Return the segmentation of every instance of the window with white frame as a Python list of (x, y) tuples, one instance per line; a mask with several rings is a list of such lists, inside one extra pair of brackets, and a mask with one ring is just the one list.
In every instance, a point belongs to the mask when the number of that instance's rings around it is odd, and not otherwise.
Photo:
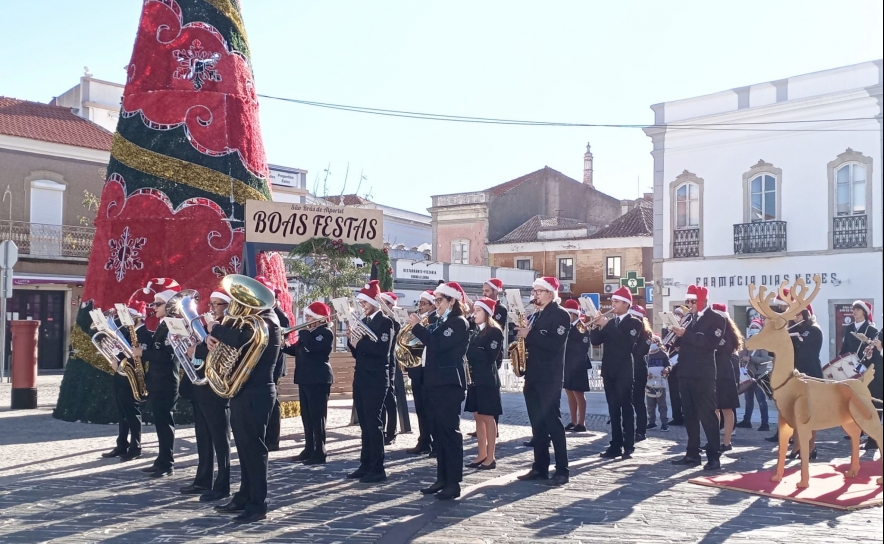
[(835, 177), (836, 187), (835, 202), (836, 206), (835, 214), (839, 216), (845, 215), (866, 214), (866, 168), (864, 164), (848, 163), (837, 169)]
[(574, 258), (558, 258), (558, 279), (561, 281), (574, 281)]
[(529, 257), (524, 259), (515, 259), (515, 268), (523, 270), (532, 270), (531, 260)]
[(777, 219), (777, 204), (776, 179), (773, 175), (764, 173), (756, 176), (750, 180), (750, 222), (773, 221)]
[(456, 240), (451, 242), (451, 262), (454, 264), (469, 264), (469, 240)]
[(621, 278), (621, 270), (622, 258), (619, 256), (610, 256), (606, 258), (605, 275), (607, 279), (617, 279)]
[(676, 228), (680, 229), (699, 228), (700, 205), (699, 196), (699, 186), (694, 183), (685, 183), (676, 188)]

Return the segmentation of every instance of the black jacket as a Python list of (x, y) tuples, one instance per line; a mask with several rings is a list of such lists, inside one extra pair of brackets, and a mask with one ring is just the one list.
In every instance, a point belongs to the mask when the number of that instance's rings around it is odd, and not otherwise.
[(333, 348), (334, 334), (327, 324), (316, 327), (312, 331), (304, 329), (298, 332), (298, 343), (285, 348), (286, 353), (295, 356), (294, 383), (300, 385), (333, 384), (333, 374), (329, 358)]
[(857, 354), (861, 359), (863, 355), (863, 350), (869, 345), (864, 343), (850, 333), (855, 332), (863, 334), (870, 339), (874, 339), (878, 333), (877, 328), (867, 320), (857, 329), (855, 323), (844, 327), (844, 334), (841, 349), (839, 355), (843, 355), (851, 353)]
[[(287, 375), (287, 370), (285, 354), (281, 348), (280, 350), (279, 357), (274, 372), (274, 382), (278, 383), (281, 378)], [(284, 312), (276, 305), (273, 309), (276, 315), (281, 328), (286, 328), (290, 327), (290, 321)], [(281, 340), (281, 347), (285, 347), (285, 336)]]
[(556, 302), (552, 302), (536, 314), (531, 324), (531, 329), (525, 339), (525, 343), (528, 354), (526, 365), (526, 382), (541, 383), (557, 383), (562, 386), (564, 373), (564, 352), (570, 328), (571, 315)]
[[(218, 396), (211, 388), (208, 384), (200, 386), (193, 386), (192, 384), (185, 386), (185, 382), (189, 383), (189, 379), (183, 379), (181, 387), (182, 397), (187, 386), (188, 394), (186, 398), (190, 398), (195, 402), (199, 404), (211, 404), (224, 407), (229, 406), (229, 399)], [(200, 342), (195, 348), (194, 358), (200, 360), (205, 361), (208, 356), (209, 351), (205, 342)]]
[(390, 347), (389, 360), (387, 371), (392, 384), (398, 364), (395, 354), (396, 341), (395, 340), (401, 329), (401, 325), (396, 321), (391, 319), (393, 326), (393, 340)]
[(640, 319), (636, 319), (643, 325), (638, 335), (638, 339), (634, 346), (633, 353), (634, 375), (637, 377), (647, 375), (647, 366), (645, 356), (649, 353), (652, 337), (644, 327), (644, 322)]
[[(413, 387), (416, 386), (422, 386), (423, 382), (423, 366), (419, 366), (408, 369), (407, 373), (411, 382)], [(438, 317), (433, 310), (427, 317), (428, 325), (431, 325), (437, 321)]]
[(354, 384), (388, 387), (389, 380), (388, 370), (391, 346), (394, 340), (393, 333), (393, 321), (378, 310), (371, 319), (368, 326), (377, 337), (377, 341), (373, 341), (366, 336), (362, 337), (354, 347), (348, 340), (348, 346), (355, 359)]
[[(281, 338), (279, 322), (275, 313), (271, 308), (258, 313), (258, 317), (264, 320), (268, 330), (268, 343), (237, 396), (250, 392), (261, 393), (265, 391), (275, 391), (275, 371), (281, 346)], [(211, 335), (224, 344), (239, 349), (251, 338), (251, 331), (233, 328), (219, 324), (213, 327)]]
[[(739, 378), (739, 359), (734, 366), (734, 359), (738, 347), (734, 338), (729, 338), (726, 329), (718, 343), (718, 347), (715, 352), (716, 370), (716, 380), (728, 380), (732, 379), (738, 382)], [(736, 375), (734, 368), (736, 365)]]
[(470, 370), (472, 382), (477, 386), (485, 386), (500, 387), (499, 375), (496, 362), (503, 349), (503, 331), (493, 327), (488, 327), (483, 331), (475, 330), (471, 335), (466, 355)]
[(677, 339), (676, 343), (679, 347), (679, 356), (677, 365), (679, 378), (691, 378), (716, 379), (715, 353), (724, 337), (726, 323), (723, 317), (709, 308), (699, 314), (692, 316), (690, 323), (686, 327), (686, 331), (683, 336)]
[[(512, 326), (508, 322), (508, 310), (502, 303), (498, 302), (495, 309), (495, 313), (493, 317), (500, 326), (503, 331), (507, 331), (509, 326)], [(501, 351), (496, 362), (496, 366), (499, 370), (501, 368), (504, 357), (504, 350)], [(503, 334), (504, 343), (506, 343), (507, 334)]]
[(794, 361), (796, 370), (811, 377), (823, 379), (820, 357), (823, 343), (823, 335), (821, 329), (816, 323), (810, 324), (806, 322), (796, 326), (799, 336), (792, 338), (794, 353)]
[(149, 367), (146, 377), (146, 384), (150, 394), (174, 394), (178, 392), (180, 379), (179, 373), (180, 365), (168, 340), (169, 332), (165, 323), (161, 322), (152, 337), (147, 349), (143, 350), (142, 361), (147, 363)]
[(628, 314), (624, 314), (618, 325), (615, 317), (610, 319), (604, 327), (591, 330), (590, 335), (592, 344), (596, 346), (604, 344), (602, 363), (602, 375), (607, 378), (627, 378), (634, 379), (634, 366), (633, 356), (636, 344), (639, 340), (639, 336), (643, 329), (643, 325), (641, 321)]
[(465, 316), (449, 317), (439, 319), (428, 329), (419, 324), (412, 329), (414, 334), (426, 347), (426, 360), (423, 375), (424, 386), (432, 387), (450, 385), (455, 385), (465, 389), (466, 385), (464, 366), (464, 361), (469, 339), (468, 324)]
[(576, 370), (588, 371), (590, 364), (589, 352), (590, 344), (590, 333), (588, 329), (582, 333), (578, 330), (576, 324), (571, 326), (566, 344), (565, 355), (565, 368), (567, 373)]

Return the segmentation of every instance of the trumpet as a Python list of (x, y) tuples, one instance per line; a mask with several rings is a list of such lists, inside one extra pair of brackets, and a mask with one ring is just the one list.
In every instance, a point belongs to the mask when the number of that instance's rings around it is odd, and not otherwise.
[(596, 323), (601, 317), (608, 318), (615, 312), (612, 310), (610, 311), (609, 311), (604, 314), (596, 315), (592, 320), (590, 328), (591, 330), (599, 328), (599, 325)]

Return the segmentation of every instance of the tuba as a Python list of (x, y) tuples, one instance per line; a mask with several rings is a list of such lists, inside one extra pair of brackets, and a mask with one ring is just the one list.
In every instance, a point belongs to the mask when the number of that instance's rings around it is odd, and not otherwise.
[[(404, 324), (396, 338), (394, 351), (394, 355), (403, 371), (420, 366), (422, 360), (423, 344), (412, 333), (413, 326), (410, 324)], [(428, 325), (428, 315), (422, 317), (421, 325), (425, 327)]]
[(175, 294), (166, 304), (166, 312), (169, 316), (181, 319), (189, 332), (189, 336), (169, 334), (169, 341), (173, 348), (182, 369), (190, 381), (195, 385), (206, 385), (206, 379), (198, 374), (203, 364), (197, 364), (187, 353), (189, 348), (203, 342), (208, 335), (202, 323), (202, 316), (196, 313), (196, 304), (199, 300), (199, 295), (196, 290), (188, 289)]
[(222, 281), (222, 288), (232, 297), (225, 316), (221, 321), (222, 326), (250, 333), (249, 339), (239, 348), (220, 343), (210, 352), (204, 363), (205, 379), (213, 391), (222, 398), (232, 398), (237, 394), (248, 378), (269, 343), (269, 331), (266, 323), (258, 314), (273, 307), (275, 300), (274, 293), (255, 279), (243, 275), (229, 274)]
[[(129, 342), (123, 337), (119, 328), (113, 319), (113, 310), (103, 313), (99, 310), (92, 310), (91, 314), (94, 325), (98, 330), (92, 337), (92, 343), (107, 361), (115, 372), (127, 378), (135, 400), (141, 402), (145, 401), (148, 395), (145, 381), (143, 368), (140, 359), (136, 361)], [(137, 339), (134, 333), (134, 325), (129, 329), (133, 339)], [(118, 359), (118, 354), (123, 354), (123, 362)], [(131, 320), (127, 312), (126, 317)], [(134, 361), (130, 365), (128, 361)]]

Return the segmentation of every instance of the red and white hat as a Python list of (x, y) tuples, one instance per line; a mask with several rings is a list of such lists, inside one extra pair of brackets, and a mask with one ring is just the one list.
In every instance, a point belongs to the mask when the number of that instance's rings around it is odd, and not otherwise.
[(382, 292), (379, 296), (386, 303), (391, 306), (396, 306), (398, 301), (398, 297), (395, 293), (391, 292)]
[(730, 319), (730, 316), (727, 310), (727, 305), (720, 303), (715, 303), (711, 306), (712, 310), (726, 319)]
[(231, 297), (227, 294), (221, 291), (213, 291), (210, 295), (209, 299), (216, 298), (214, 299), (219, 299), (229, 303), (231, 301)]
[(750, 323), (749, 328), (756, 328), (760, 329), (763, 328), (764, 323), (763, 322), (760, 318), (753, 318)]
[(329, 307), (325, 304), (321, 302), (317, 301), (312, 303), (306, 308), (303, 310), (306, 316), (315, 318), (320, 319), (329, 317), (331, 312)]
[(685, 300), (696, 300), (697, 304), (696, 306), (698, 311), (705, 309), (708, 295), (708, 289), (704, 287), (696, 285), (690, 285), (687, 290)]
[(637, 305), (633, 305), (628, 312), (631, 315), (639, 319), (644, 319), (646, 316), (646, 312), (643, 306)]
[(131, 316), (135, 317), (144, 318), (146, 314), (147, 307), (145, 301), (132, 301), (128, 306), (128, 311)]
[(360, 290), (356, 297), (358, 299), (369, 303), (375, 307), (379, 307), (379, 303), (376, 298), (381, 294), (378, 280), (370, 280), (368, 284), (366, 284), (364, 288)]
[(553, 292), (557, 297), (560, 285), (558, 279), (554, 277), (542, 277), (534, 280), (533, 285), (534, 288), (538, 288)]
[(419, 298), (423, 300), (425, 300), (431, 303), (431, 304), (435, 302), (435, 295), (433, 291), (431, 290), (427, 290), (422, 292)]
[(443, 283), (437, 286), (434, 291), (434, 295), (440, 295), (449, 297), (459, 301), (463, 301), (464, 292), (461, 286), (455, 282), (450, 282), (446, 283)]
[(872, 303), (861, 300), (857, 300), (853, 302), (852, 307), (860, 307), (865, 311), (866, 315), (866, 319), (871, 322), (873, 322), (873, 318), (872, 316), (873, 312), (873, 308)]
[(500, 292), (503, 288), (503, 284), (501, 280), (497, 278), (492, 278), (484, 282), (487, 286), (488, 285), (497, 292)]
[(171, 278), (153, 278), (147, 282), (146, 286), (142, 290), (144, 294), (149, 294), (153, 292), (155, 297), (166, 302), (170, 299), (177, 293), (181, 291), (181, 287), (178, 282)]
[(575, 299), (570, 299), (565, 301), (562, 305), (563, 308), (570, 313), (579, 316), (581, 312), (579, 303)]
[(489, 298), (482, 297), (474, 302), (474, 307), (480, 307), (485, 311), (488, 316), (493, 317), (495, 313), (497, 302)]
[(617, 300), (628, 303), (631, 306), (633, 302), (631, 293), (629, 289), (624, 286), (620, 286), (612, 295), (612, 300)]
[(269, 290), (273, 292), (275, 296), (279, 294), (281, 290), (275, 286), (267, 277), (263, 275), (255, 276), (255, 280), (259, 282), (269, 289)]

